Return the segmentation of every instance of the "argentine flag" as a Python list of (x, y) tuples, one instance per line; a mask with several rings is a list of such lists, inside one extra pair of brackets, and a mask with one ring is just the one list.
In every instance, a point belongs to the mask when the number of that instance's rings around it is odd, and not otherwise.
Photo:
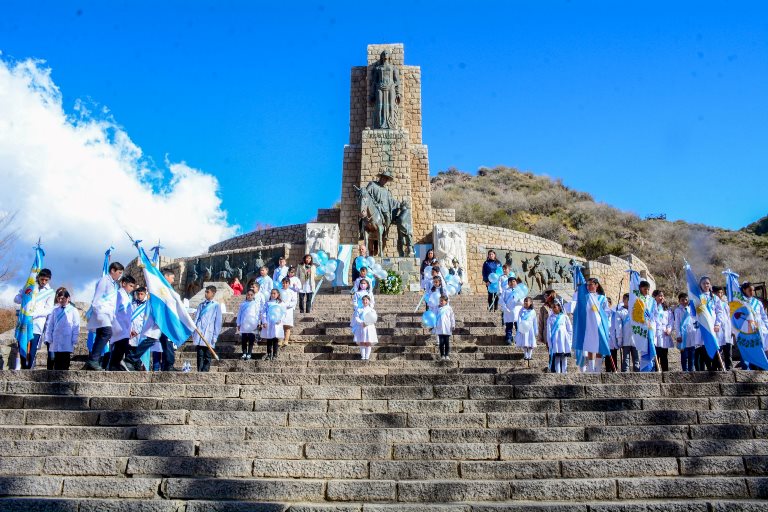
[(768, 371), (768, 360), (763, 350), (762, 337), (758, 321), (758, 299), (745, 297), (741, 291), (738, 281), (738, 275), (729, 269), (723, 272), (727, 279), (726, 284), (727, 295), (732, 315), (730, 320), (736, 336), (736, 343), (739, 348), (742, 361), (750, 367), (754, 366)]
[(139, 246), (137, 241), (136, 245), (142, 266), (147, 289), (150, 295), (151, 314), (161, 331), (177, 346), (183, 344), (195, 330), (195, 325), (180, 297), (173, 289), (157, 268), (151, 262), (144, 250)]

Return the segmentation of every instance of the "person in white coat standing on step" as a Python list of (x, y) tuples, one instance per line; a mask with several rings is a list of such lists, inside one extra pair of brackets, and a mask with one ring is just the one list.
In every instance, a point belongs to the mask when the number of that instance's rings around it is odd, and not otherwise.
[(51, 312), (48, 317), (45, 330), (45, 341), (48, 345), (50, 351), (54, 353), (53, 370), (69, 370), (71, 357), (78, 340), (80, 328), (80, 311), (70, 304), (70, 295), (66, 288), (57, 289), (55, 297), (57, 305)]

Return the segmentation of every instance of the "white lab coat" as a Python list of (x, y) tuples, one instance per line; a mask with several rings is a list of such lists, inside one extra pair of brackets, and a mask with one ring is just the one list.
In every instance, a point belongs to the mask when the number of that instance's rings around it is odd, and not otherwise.
[(516, 322), (523, 305), (524, 298), (516, 299), (514, 295), (514, 289), (509, 287), (508, 287), (501, 293), (499, 305), (503, 313), (503, 322), (505, 323)]
[(612, 325), (612, 330), (618, 346), (621, 347), (635, 347), (634, 338), (632, 334), (632, 328), (630, 315), (628, 309), (622, 306), (615, 314), (614, 321)]
[(687, 319), (684, 309), (689, 309), (679, 305), (675, 308), (674, 315), (674, 338), (681, 338), (681, 349), (693, 347), (696, 335), (695, 316), (691, 314), (689, 310), (687, 314)]
[(264, 296), (265, 301), (268, 301), (271, 291), (275, 286), (273, 279), (268, 276), (260, 276), (255, 279), (259, 286), (259, 293)]
[(536, 347), (536, 340), (538, 333), (538, 321), (536, 311), (533, 309), (520, 308), (516, 321), (517, 323), (517, 331), (515, 337), (516, 346), (523, 348), (532, 348)]
[(285, 309), (285, 314), (282, 322), (284, 327), (294, 327), (294, 313), (298, 300), (298, 296), (296, 292), (289, 288), (287, 289), (280, 289), (281, 299), (282, 304)]
[(129, 309), (132, 302), (131, 296), (122, 288), (118, 291), (115, 315), (112, 324), (112, 336), (109, 344), (113, 344), (117, 341), (130, 338), (131, 324), (131, 319)]
[(547, 323), (547, 338), (549, 345), (549, 350), (550, 354), (571, 354), (572, 336), (573, 331), (571, 321), (567, 314), (561, 313), (558, 315), (550, 314)]
[(94, 330), (103, 327), (111, 327), (114, 317), (116, 309), (118, 292), (120, 288), (118, 282), (114, 281), (109, 274), (104, 276), (98, 281), (92, 301), (91, 306), (91, 315), (86, 327), (90, 330)]
[(379, 342), (378, 341), (375, 324), (365, 325), (364, 318), (367, 312), (376, 312), (372, 307), (368, 306), (354, 311), (350, 323), (353, 335), (353, 339), (355, 343), (375, 344)]
[(365, 296), (369, 297), (371, 307), (375, 308), (375, 299), (373, 294), (367, 290), (359, 290), (353, 293), (352, 299), (353, 309), (362, 309), (363, 305), (362, 298)]
[(731, 314), (729, 302), (723, 300), (719, 300), (720, 306), (717, 311), (720, 316), (719, 320), (720, 322), (720, 330), (717, 334), (718, 342), (719, 346), (722, 347), (727, 344), (733, 344), (731, 320), (730, 322)]
[[(55, 300), (55, 292), (48, 283), (41, 289), (36, 282), (33, 286), (38, 289), (34, 300), (28, 306), (28, 312), (31, 314), (33, 323), (33, 334), (40, 335), (43, 333), (47, 318), (56, 305)], [(21, 289), (14, 299), (15, 304), (21, 304), (25, 289)]]
[(64, 308), (58, 306), (53, 309), (49, 315), (44, 337), (45, 342), (49, 344), (49, 352), (73, 352), (78, 340), (80, 328), (80, 312), (73, 305), (69, 304)]
[(674, 320), (671, 311), (662, 309), (664, 308), (657, 305), (655, 309), (655, 346), (659, 348), (674, 348), (674, 343), (671, 335), (674, 325)]
[(436, 312), (436, 323), (433, 329), (433, 333), (437, 335), (448, 335), (450, 336), (455, 328), (455, 314), (450, 304), (446, 304), (445, 306), (439, 307)]
[[(195, 325), (212, 347), (214, 346), (221, 331), (222, 321), (222, 309), (218, 302), (205, 300), (197, 308), (194, 315)], [(193, 344), (199, 346), (205, 346), (205, 344), (197, 332), (193, 332), (192, 337)]]
[(276, 285), (280, 290), (282, 287), (282, 279), (287, 277), (289, 268), (286, 264), (286, 266), (279, 267), (281, 266), (276, 267), (273, 273), (272, 278), (273, 282), (277, 284)]

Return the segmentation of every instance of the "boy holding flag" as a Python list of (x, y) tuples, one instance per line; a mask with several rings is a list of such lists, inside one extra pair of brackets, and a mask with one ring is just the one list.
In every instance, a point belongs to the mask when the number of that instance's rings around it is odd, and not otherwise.
[[(22, 322), (22, 311), (26, 313), (27, 318), (31, 319), (32, 332), (26, 333), (28, 340), (19, 339), (19, 329), (17, 329), (17, 339), (19, 343), (19, 353), (22, 369), (33, 369), (35, 365), (35, 360), (40, 341), (48, 316), (54, 308), (54, 291), (49, 284), (52, 276), (50, 269), (43, 268), (39, 270), (33, 282), (19, 291), (14, 300), (16, 304), (23, 305), (20, 314), (20, 326)], [(51, 352), (49, 352), (47, 365), (48, 369), (52, 369), (54, 360)], [(42, 264), (42, 256), (39, 263)], [(24, 300), (27, 300), (26, 306)]]

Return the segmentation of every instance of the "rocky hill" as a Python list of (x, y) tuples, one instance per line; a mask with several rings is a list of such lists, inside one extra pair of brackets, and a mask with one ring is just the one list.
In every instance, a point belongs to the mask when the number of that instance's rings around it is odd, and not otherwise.
[(768, 236), (768, 215), (767, 215), (745, 227), (742, 231), (753, 234), (763, 236)]
[[(456, 208), (456, 221), (492, 225), (530, 233), (560, 242), (568, 251), (590, 259), (607, 254), (619, 255), (633, 253), (648, 262), (660, 285), (675, 293), (684, 287), (682, 263), (685, 257), (699, 273), (708, 272), (716, 283), (723, 280), (720, 273), (727, 266), (739, 272), (744, 279), (763, 281), (768, 279), (768, 237), (758, 235), (759, 229), (735, 231), (681, 221), (645, 220), (632, 213), (595, 201), (590, 194), (568, 188), (557, 179), (505, 167), (482, 168), (474, 175), (454, 169), (442, 172), (431, 179), (433, 206), (437, 208)], [(768, 223), (765, 218), (749, 227)]]

